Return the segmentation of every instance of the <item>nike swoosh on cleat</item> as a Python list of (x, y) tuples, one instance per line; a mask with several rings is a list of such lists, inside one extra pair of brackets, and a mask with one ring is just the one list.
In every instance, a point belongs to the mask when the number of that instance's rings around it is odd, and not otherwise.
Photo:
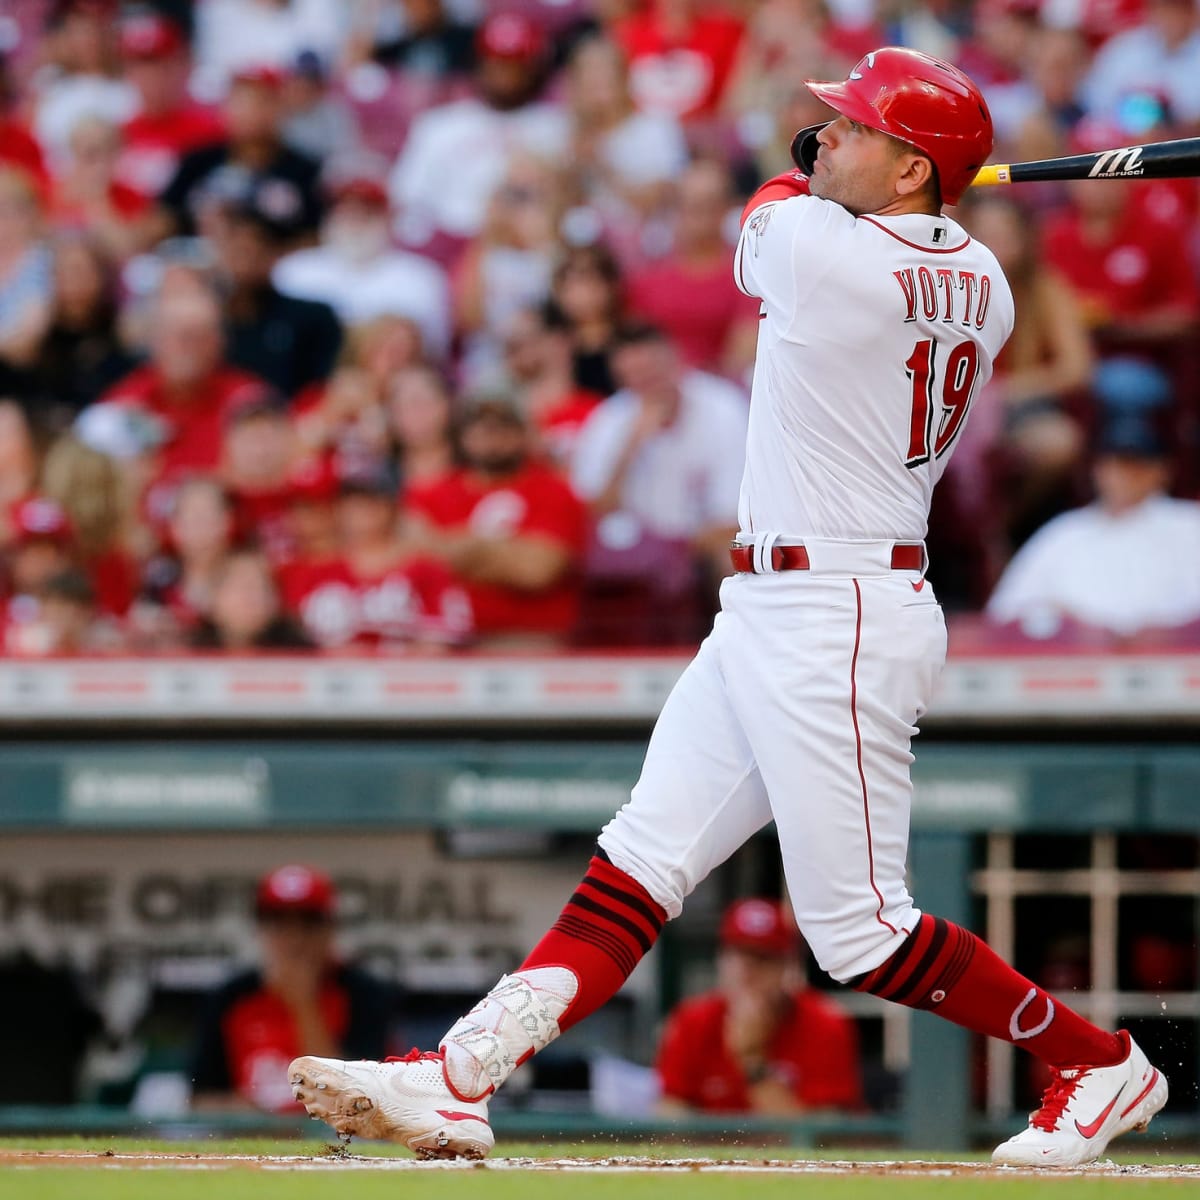
[(1159, 1077), (1159, 1072), (1154, 1068), (1150, 1080), (1142, 1091), (1129, 1106), (1124, 1109), (1120, 1115), (1124, 1118), (1146, 1097), (1156, 1084)]
[(464, 1112), (448, 1110), (435, 1110), (437, 1114), (447, 1120), (474, 1120), (488, 1126), (488, 1121), (484, 1118), (477, 1115)]
[(1126, 1084), (1122, 1084), (1122, 1086), (1093, 1122), (1082, 1126), (1076, 1118), (1075, 1123), (1076, 1129), (1083, 1138), (1089, 1140), (1096, 1136), (1104, 1122), (1116, 1104), (1125, 1088)]

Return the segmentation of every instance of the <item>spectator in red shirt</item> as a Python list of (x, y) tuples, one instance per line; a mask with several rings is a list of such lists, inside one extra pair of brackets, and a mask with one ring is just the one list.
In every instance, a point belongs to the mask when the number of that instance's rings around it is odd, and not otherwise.
[(632, 276), (629, 285), (629, 309), (660, 328), (670, 337), (689, 366), (739, 377), (752, 367), (758, 335), (759, 302), (739, 293), (729, 267), (731, 247), (727, 234), (728, 218), (736, 203), (729, 169), (715, 158), (695, 160), (678, 179), (671, 253)]
[(187, 92), (190, 58), (181, 28), (167, 17), (151, 10), (128, 13), (120, 23), (120, 47), (126, 79), (138, 95), (139, 109), (123, 128), (123, 144), (117, 167), (117, 177), (121, 183), (148, 198), (156, 197), (169, 185), (185, 153), (220, 142), (225, 132), (218, 114), (191, 101)]
[(579, 386), (575, 379), (571, 332), (567, 320), (555, 303), (551, 301), (519, 311), (508, 325), (504, 345), (506, 370), (515, 390), (517, 401), (532, 422), (541, 453), (547, 461), (561, 469), (567, 469), (580, 428), (603, 397)]
[(267, 386), (258, 378), (229, 365), (225, 358), (221, 308), (215, 294), (206, 288), (197, 286), (173, 291), (156, 305), (152, 318), (150, 361), (121, 380), (101, 399), (144, 410), (162, 421), (166, 440), (161, 451), (161, 474), (169, 480), (189, 471), (214, 471), (219, 467), (225, 418), (232, 405)]
[(391, 989), (360, 969), (340, 963), (334, 945), (336, 894), (332, 880), (321, 871), (303, 865), (286, 865), (269, 872), (258, 885), (255, 912), (261, 964), (234, 976), (212, 996), (198, 1023), (191, 1068), (194, 1107), (207, 1109), (251, 1106), (268, 1111), (289, 1112), (298, 1109), (287, 1076), (287, 1065), (293, 1056), (313, 1044), (326, 1054), (347, 1058), (380, 1058), (387, 1053), (388, 1027), (395, 1001)]
[(721, 919), (717, 990), (681, 1002), (667, 1018), (656, 1064), (661, 1083), (665, 1111), (750, 1112), (783, 1116), (818, 1109), (860, 1109), (863, 1104), (857, 1034), (854, 1022), (829, 999), (804, 985), (800, 956), (802, 943), (790, 914), (776, 900), (746, 899), (734, 903)]
[(730, 13), (700, 0), (654, 0), (617, 23), (614, 33), (630, 62), (630, 89), (636, 105), (647, 112), (663, 111), (683, 119), (712, 116), (718, 109), (735, 60), (743, 32), (743, 23)]
[(465, 466), (431, 487), (410, 493), (410, 505), (433, 526), (425, 531), (425, 545), (467, 583), (479, 638), (491, 645), (554, 646), (566, 643), (578, 619), (580, 588), (577, 572), (585, 540), (586, 518), (584, 507), (556, 472), (534, 459), (531, 433), (526, 418), (509, 392), (480, 392), (468, 399), (460, 436)]
[(353, 645), (380, 648), (441, 647), (463, 643), (471, 634), (471, 605), (466, 591), (446, 567), (420, 543), (402, 532), (392, 478), (377, 471), (342, 478), (337, 509), (337, 524), (341, 553), (334, 559), (296, 567), (287, 573), (288, 601), (314, 642), (326, 649)]

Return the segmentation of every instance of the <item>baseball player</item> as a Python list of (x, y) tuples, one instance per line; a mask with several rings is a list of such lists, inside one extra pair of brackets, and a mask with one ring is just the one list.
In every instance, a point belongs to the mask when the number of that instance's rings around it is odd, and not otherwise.
[(916, 909), (905, 885), (912, 739), (945, 657), (943, 614), (925, 578), (924, 539), (931, 492), (1014, 321), (1011, 293), (994, 256), (941, 211), (959, 198), (992, 150), (992, 121), (978, 88), (956, 68), (913, 50), (886, 47), (862, 58), (845, 82), (806, 84), (834, 113), (834, 120), (798, 133), (792, 150), (799, 169), (765, 183), (748, 203), (733, 266), (738, 286), (763, 305), (736, 540), (715, 626), (664, 705), (630, 800), (602, 830), (595, 858), (556, 923), (522, 963), (446, 1033), (437, 1051), (380, 1064), (300, 1057), (289, 1068), (295, 1096), (341, 1133), (401, 1141), (423, 1157), (482, 1157), (493, 1147), (486, 1101), (516, 1067), (612, 996), (700, 880), (768, 821), (776, 821), (789, 891), (799, 926), (820, 966), (837, 981), (1025, 1047), (1051, 1067), (1052, 1083), (1027, 1128), (994, 1151), (996, 1163), (1066, 1167), (1095, 1159), (1121, 1133), (1144, 1126), (1167, 1100), (1167, 1082), (1125, 1032), (1103, 1032), (1008, 966), (969, 931)]

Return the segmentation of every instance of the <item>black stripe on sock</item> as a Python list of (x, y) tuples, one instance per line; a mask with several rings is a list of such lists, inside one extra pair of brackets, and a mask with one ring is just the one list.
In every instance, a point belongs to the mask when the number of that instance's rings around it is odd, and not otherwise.
[[(876, 968), (876, 972), (882, 970), (883, 974), (869, 987), (870, 994), (882, 995), (893, 980), (909, 961), (915, 952), (920, 934), (921, 925), (902, 943), (887, 962), (880, 968)], [(868, 972), (862, 979), (868, 979), (873, 972)]]
[(652, 908), (636, 896), (613, 885), (600, 880), (588, 873), (581, 882), (620, 902), (643, 917), (652, 925), (656, 932), (661, 932), (664, 922)]
[(553, 928), (560, 933), (575, 940), (591, 945), (609, 957), (627, 977), (637, 965), (638, 959), (624, 942), (612, 935), (603, 933), (593, 925), (578, 918), (561, 916)]
[(575, 905), (599, 917), (624, 930), (641, 946), (643, 953), (648, 953), (654, 941), (646, 935), (640, 927), (627, 918), (576, 890), (567, 906)]
[(934, 930), (931, 941), (920, 961), (904, 981), (901, 987), (893, 994), (887, 997), (891, 1001), (902, 1004), (909, 1004), (920, 989), (920, 985), (941, 954), (949, 935), (949, 926), (942, 918), (934, 918)]

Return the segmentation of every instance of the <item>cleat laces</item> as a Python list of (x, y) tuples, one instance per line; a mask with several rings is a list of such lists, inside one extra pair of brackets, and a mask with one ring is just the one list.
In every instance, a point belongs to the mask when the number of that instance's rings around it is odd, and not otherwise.
[(415, 1047), (403, 1056), (389, 1056), (382, 1060), (386, 1063), (414, 1063), (424, 1060), (443, 1062), (443, 1056), (440, 1051), (434, 1052), (422, 1051)]
[(1031, 1114), (1030, 1126), (1048, 1133), (1055, 1133), (1066, 1106), (1073, 1096), (1078, 1086), (1087, 1073), (1085, 1069), (1077, 1069), (1063, 1070), (1053, 1069), (1052, 1081), (1043, 1094), (1041, 1106), (1035, 1113)]

